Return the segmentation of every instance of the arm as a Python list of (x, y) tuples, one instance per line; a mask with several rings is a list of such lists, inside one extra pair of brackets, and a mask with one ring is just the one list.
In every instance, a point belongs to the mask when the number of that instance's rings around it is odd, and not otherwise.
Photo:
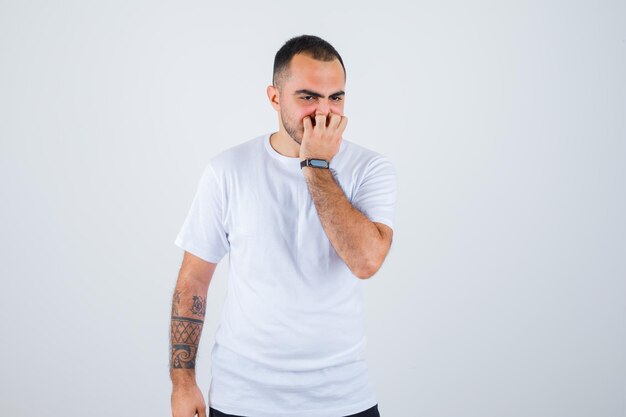
[(217, 264), (208, 262), (185, 251), (173, 297), (171, 315), (170, 376), (174, 387), (195, 385), (195, 361), (205, 316), (207, 294), (209, 285), (216, 268)]
[(171, 320), (171, 341), (170, 376), (173, 384), (171, 397), (172, 417), (189, 417), (193, 416), (206, 417), (206, 406), (203, 395), (195, 380), (195, 359), (199, 344), (204, 319), (208, 287), (217, 264), (208, 262), (185, 251), (173, 298)]
[(369, 278), (377, 272), (388, 253), (392, 240), (393, 231), (389, 226), (371, 221), (351, 204), (336, 181), (330, 169), (321, 169), (309, 167), (303, 167), (302, 169), (321, 222), (326, 234), (340, 257), (344, 260), (352, 272), (361, 279)]

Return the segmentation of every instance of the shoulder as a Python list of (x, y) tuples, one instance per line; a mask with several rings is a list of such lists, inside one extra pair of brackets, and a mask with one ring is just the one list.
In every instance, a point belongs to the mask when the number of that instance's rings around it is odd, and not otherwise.
[(352, 166), (353, 170), (365, 173), (373, 169), (380, 168), (381, 166), (391, 170), (395, 170), (393, 164), (390, 158), (386, 155), (349, 140), (343, 139), (344, 146), (342, 158), (342, 162)]
[(243, 166), (247, 166), (252, 161), (258, 158), (259, 153), (263, 150), (263, 140), (266, 135), (261, 135), (254, 138), (247, 140), (217, 153), (209, 159), (207, 165), (211, 168), (218, 178), (221, 178), (235, 172)]

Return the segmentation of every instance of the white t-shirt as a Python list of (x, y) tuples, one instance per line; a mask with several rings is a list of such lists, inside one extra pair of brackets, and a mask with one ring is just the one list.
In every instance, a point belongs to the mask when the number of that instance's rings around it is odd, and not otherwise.
[[(362, 313), (362, 280), (355, 276), (336, 252), (324, 231), (297, 157), (293, 158), (279, 154), (270, 144), (270, 132), (223, 151), (210, 159), (203, 173), (189, 212), (175, 241), (177, 246), (209, 262), (217, 263), (229, 252), (229, 273), (227, 293), (212, 353), (212, 380), (209, 392), (209, 405), (229, 414), (258, 417), (338, 417), (357, 413), (375, 405), (378, 401), (369, 381), (365, 356), (366, 341)], [(349, 201), (372, 221), (383, 223), (393, 228), (394, 209), (397, 195), (397, 177), (389, 158), (343, 138), (337, 153), (330, 162), (331, 170)]]

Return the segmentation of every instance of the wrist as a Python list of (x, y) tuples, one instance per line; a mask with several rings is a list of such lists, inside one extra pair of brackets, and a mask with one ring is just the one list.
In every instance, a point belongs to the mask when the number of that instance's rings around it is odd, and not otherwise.
[(300, 164), (301, 168), (310, 167), (316, 169), (328, 169), (329, 167), (329, 161), (325, 159), (319, 158), (301, 158)]
[(170, 370), (170, 375), (173, 386), (177, 386), (184, 387), (192, 385), (196, 385), (195, 369), (188, 369), (176, 368)]

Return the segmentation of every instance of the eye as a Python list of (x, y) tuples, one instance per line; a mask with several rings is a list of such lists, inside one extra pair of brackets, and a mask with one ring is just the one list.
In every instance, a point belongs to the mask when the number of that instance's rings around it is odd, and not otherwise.
[(306, 96), (300, 97), (306, 101), (312, 101), (308, 99), (313, 98), (313, 96), (310, 95)]
[(336, 96), (332, 97), (333, 101), (340, 101), (342, 100), (342, 96)]

